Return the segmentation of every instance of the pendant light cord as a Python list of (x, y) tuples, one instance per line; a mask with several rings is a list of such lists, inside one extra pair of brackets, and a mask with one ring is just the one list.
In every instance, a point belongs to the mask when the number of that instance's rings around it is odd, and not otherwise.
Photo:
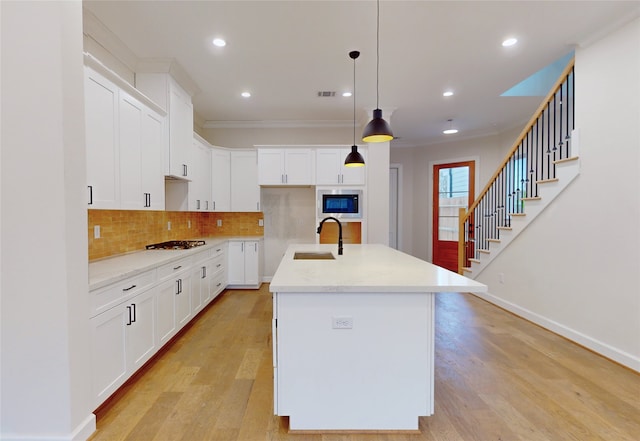
[(377, 18), (376, 41), (376, 57), (377, 61), (376, 70), (376, 108), (379, 108), (379, 47), (380, 25), (380, 0), (377, 0)]
[(358, 57), (354, 57), (353, 60), (353, 145), (357, 144), (356, 143), (356, 58)]

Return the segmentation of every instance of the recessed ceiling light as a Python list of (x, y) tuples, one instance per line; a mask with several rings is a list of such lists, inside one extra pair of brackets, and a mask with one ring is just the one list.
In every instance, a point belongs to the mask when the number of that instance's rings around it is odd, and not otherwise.
[(443, 93), (443, 96), (446, 97), (453, 96), (454, 94), (454, 92), (449, 90)]
[(251, 97), (251, 93), (249, 92), (242, 92), (241, 95), (242, 97), (247, 98)]
[(518, 40), (515, 38), (508, 38), (502, 42), (502, 46), (504, 47), (508, 47), (512, 46), (516, 44)]
[(344, 97), (350, 97), (352, 96), (352, 92), (345, 92), (341, 95)]
[(218, 47), (222, 47), (226, 46), (226, 41), (223, 39), (219, 38), (215, 38), (213, 41), (213, 44)]

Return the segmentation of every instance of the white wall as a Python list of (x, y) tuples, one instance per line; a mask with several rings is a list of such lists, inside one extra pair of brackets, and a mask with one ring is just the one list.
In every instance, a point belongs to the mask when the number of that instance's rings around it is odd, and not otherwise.
[(86, 187), (81, 2), (4, 2), (0, 3), (1, 19), (2, 62), (1, 257), (1, 387), (0, 436), (3, 440), (86, 440), (95, 429), (95, 419), (91, 412), (90, 350), (88, 308)]
[[(525, 231), (480, 274), (478, 281), (488, 284), (493, 300), (635, 370), (640, 370), (640, 286), (638, 282), (640, 262), (640, 18), (625, 27), (586, 48), (576, 50), (576, 126), (580, 131), (581, 175)], [(498, 283), (498, 274), (504, 274), (504, 284)]]

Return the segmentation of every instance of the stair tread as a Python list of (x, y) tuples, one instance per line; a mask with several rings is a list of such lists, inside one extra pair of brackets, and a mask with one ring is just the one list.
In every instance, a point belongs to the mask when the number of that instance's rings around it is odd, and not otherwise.
[(479, 253), (490, 254), (490, 251), (486, 249), (477, 249), (477, 250)]
[(500, 239), (490, 238), (486, 240), (488, 240), (488, 242), (500, 243), (501, 241)]
[(543, 198), (539, 197), (524, 197), (526, 198), (521, 198), (521, 201), (531, 201), (540, 200)]
[(481, 263), (481, 261), (477, 259), (473, 258), (472, 258), (467, 259), (471, 262), (475, 263), (479, 263), (477, 264)]
[(508, 230), (506, 231), (512, 230), (512, 227), (502, 226), (498, 226), (497, 229), (500, 230)]
[(468, 267), (463, 267), (463, 269), (462, 267), (463, 271), (470, 272), (472, 272), (472, 269)]
[(548, 179), (536, 181), (537, 184), (542, 184), (558, 182), (560, 180), (557, 178), (552, 178)]
[(526, 213), (509, 213), (509, 216), (517, 216), (515, 217), (522, 216), (526, 216)]
[(558, 164), (563, 163), (575, 161), (579, 159), (578, 155), (573, 157), (565, 158), (553, 161), (554, 164)]

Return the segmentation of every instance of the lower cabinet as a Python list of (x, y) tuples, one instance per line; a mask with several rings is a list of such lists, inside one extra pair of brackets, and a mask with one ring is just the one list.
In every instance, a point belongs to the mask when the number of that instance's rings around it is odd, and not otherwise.
[(101, 403), (120, 387), (129, 376), (139, 368), (156, 352), (158, 345), (155, 336), (155, 328), (154, 315), (156, 296), (155, 289), (150, 289), (137, 295), (128, 301), (92, 318), (91, 323), (93, 342), (93, 383), (96, 406)]
[(258, 287), (261, 282), (261, 267), (260, 262), (261, 244), (259, 240), (252, 240), (250, 241), (229, 241), (228, 258), (228, 285), (237, 286)]

